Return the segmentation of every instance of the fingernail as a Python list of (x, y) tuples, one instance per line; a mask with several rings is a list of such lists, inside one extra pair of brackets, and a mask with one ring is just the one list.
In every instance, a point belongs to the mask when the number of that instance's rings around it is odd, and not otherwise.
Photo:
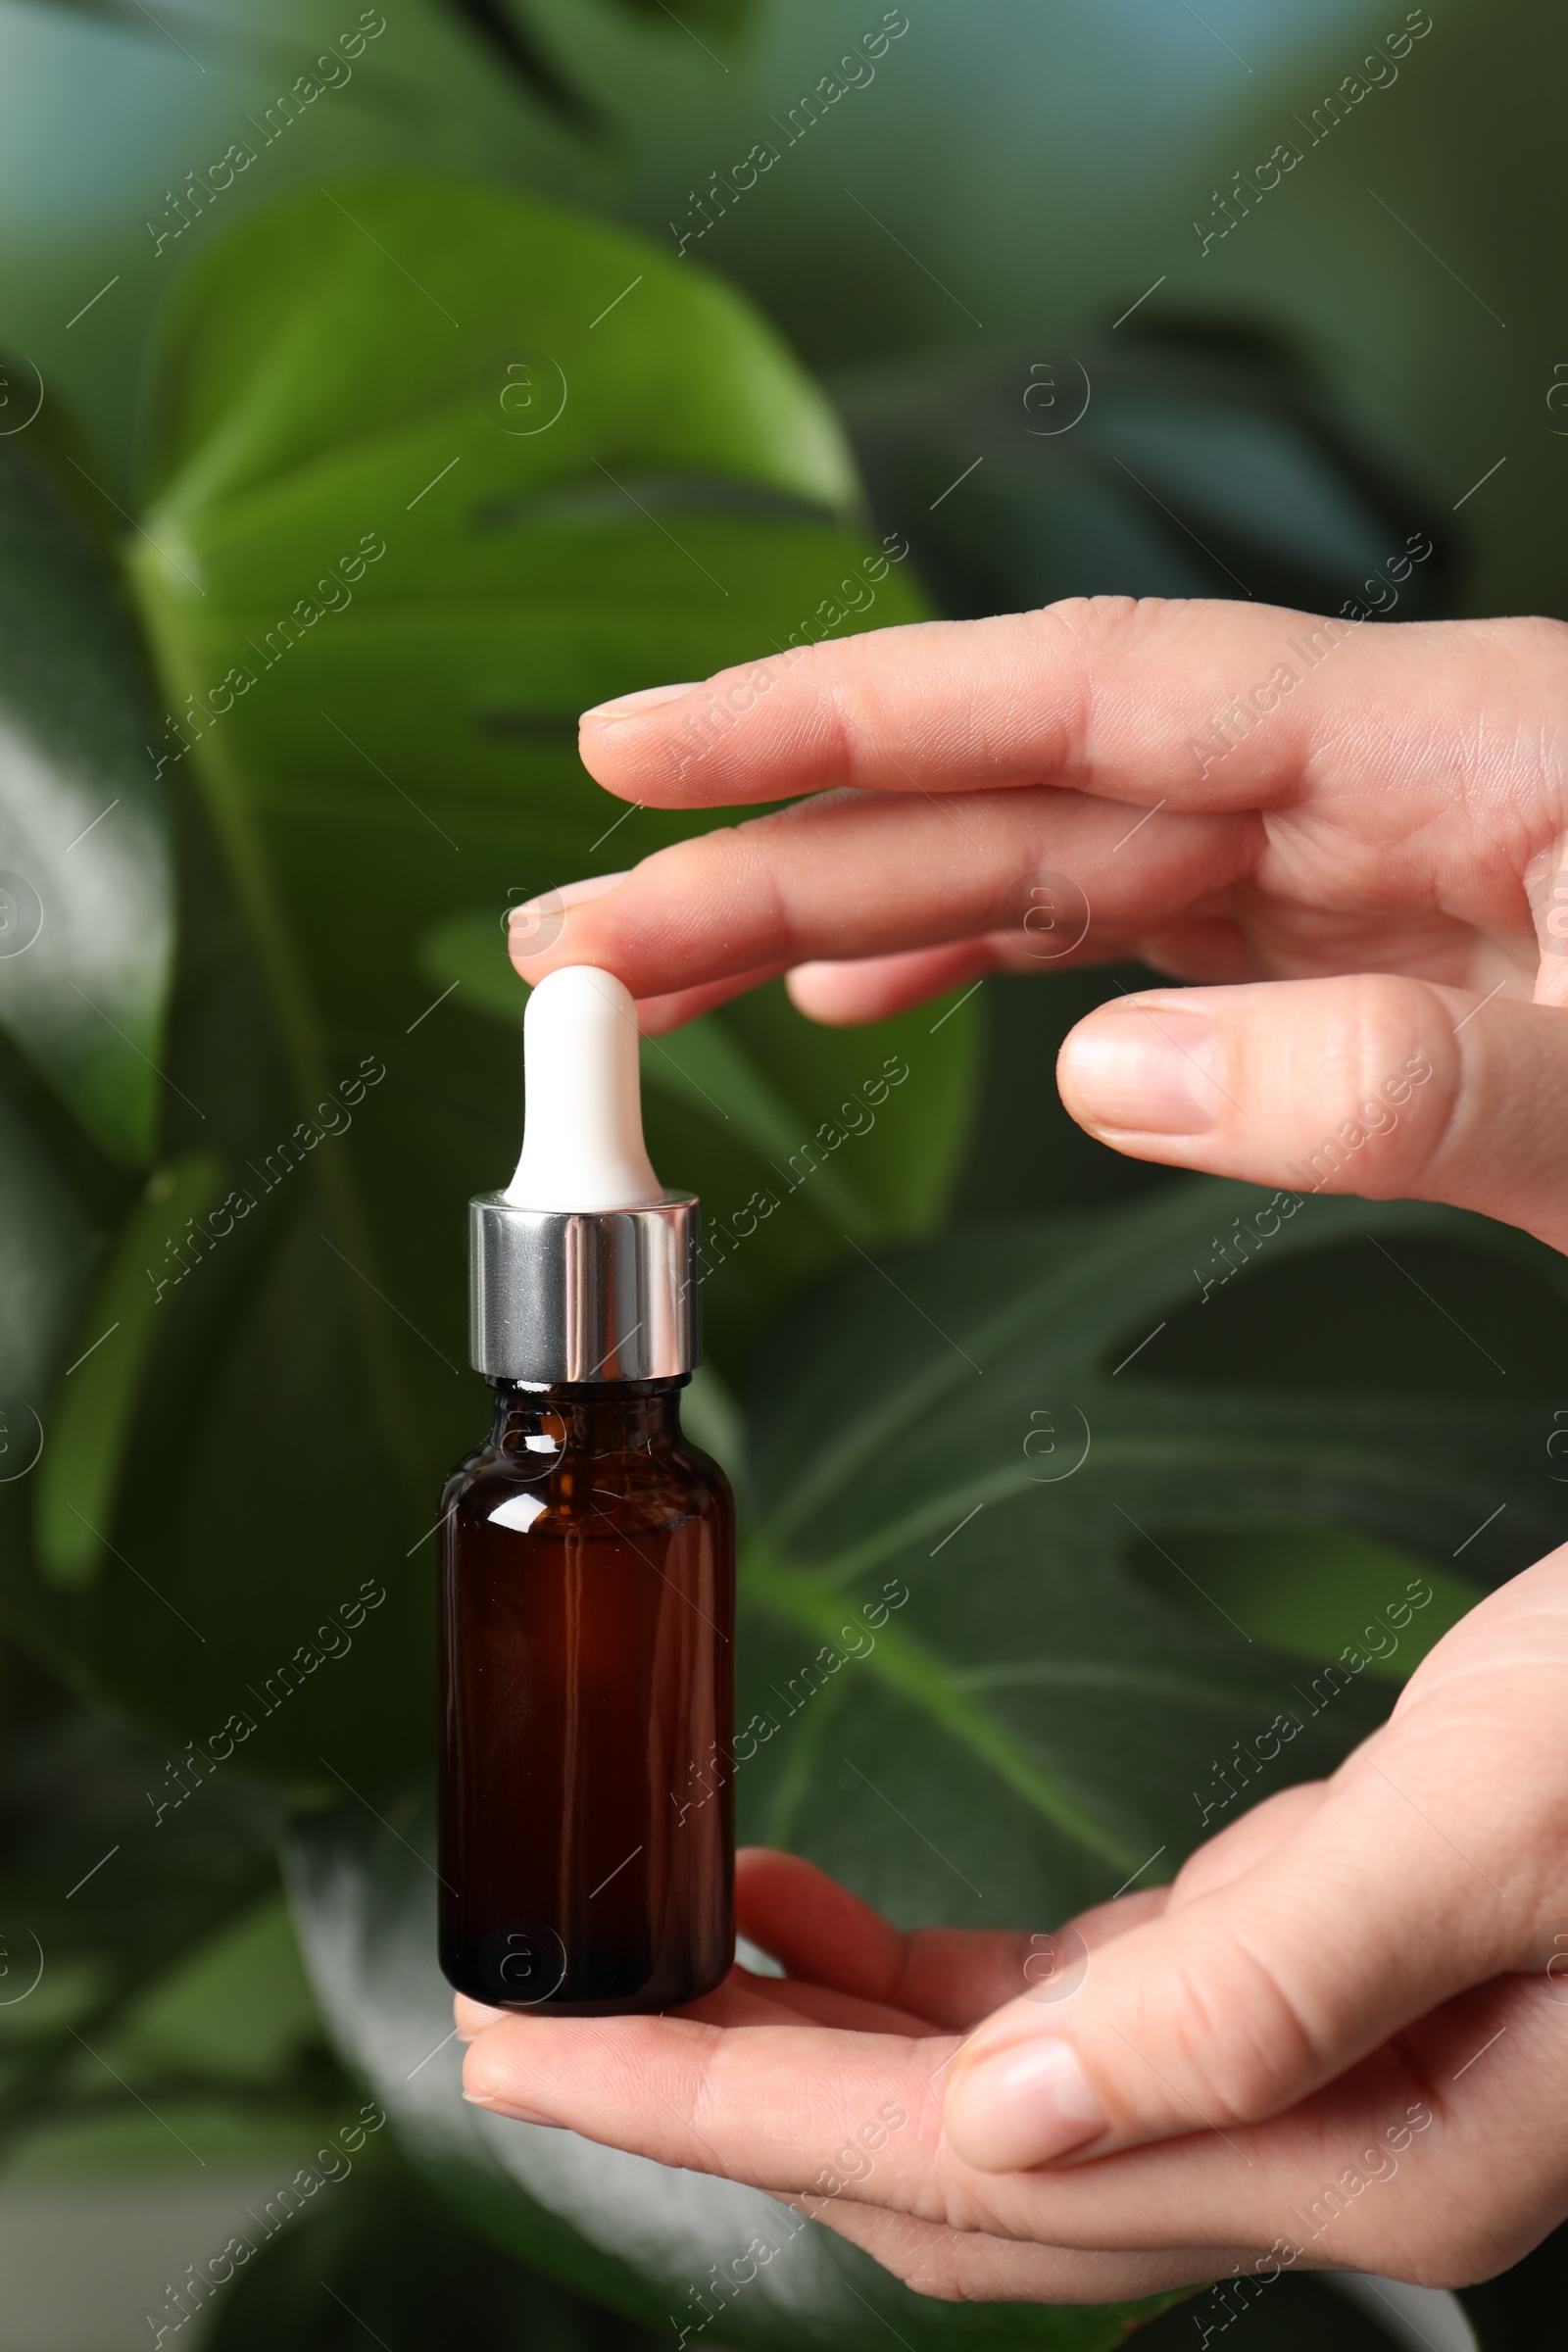
[(692, 692), (700, 680), (648, 688), (615, 698), (591, 708), (580, 714), (582, 719), (620, 719), (636, 715)]
[(1209, 1017), (1159, 1004), (1148, 1006), (1132, 1003), (1102, 1008), (1071, 1032), (1062, 1049), (1058, 1076), (1070, 1107), (1096, 1129), (1176, 1135), (1204, 1133), (1216, 1124), (1222, 1058), (1218, 1030)]
[(1004, 2172), (1030, 2168), (1079, 2148), (1107, 2130), (1107, 2119), (1070, 2045), (1059, 2039), (1029, 2040), (968, 2064), (956, 2078), (947, 2096), (944, 2123), (949, 2143), (963, 2160), (985, 2171)]
[(461, 2095), (466, 2102), (513, 2120), (550, 2129), (566, 2129), (557, 2120), (518, 2104), (499, 2101), (470, 2091), (465, 2087)]
[(509, 927), (531, 927), (547, 914), (564, 910), (606, 894), (625, 880), (632, 869), (622, 869), (610, 874), (586, 878), (564, 884), (514, 906), (508, 912)]

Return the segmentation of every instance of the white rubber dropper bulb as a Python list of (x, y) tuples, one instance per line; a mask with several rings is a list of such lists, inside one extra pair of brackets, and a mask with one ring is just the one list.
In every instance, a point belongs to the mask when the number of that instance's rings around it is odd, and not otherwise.
[(525, 1132), (516, 1172), (503, 1197), (510, 1205), (531, 1210), (591, 1211), (643, 1205), (662, 1199), (662, 1189), (648, 1157), (642, 1127), (637, 1019), (630, 992), (614, 975), (592, 966), (560, 967), (532, 989), (524, 1018)]

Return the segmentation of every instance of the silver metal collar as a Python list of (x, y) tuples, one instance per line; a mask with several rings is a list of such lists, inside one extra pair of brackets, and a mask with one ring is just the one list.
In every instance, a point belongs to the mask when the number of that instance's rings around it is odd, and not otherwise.
[(700, 1269), (700, 1203), (694, 1196), (670, 1194), (648, 1205), (598, 1211), (543, 1211), (514, 1207), (498, 1192), (473, 1197), (469, 1205), (470, 1356), (474, 1368), (485, 1375), (544, 1384), (651, 1380), (690, 1372), (701, 1360)]

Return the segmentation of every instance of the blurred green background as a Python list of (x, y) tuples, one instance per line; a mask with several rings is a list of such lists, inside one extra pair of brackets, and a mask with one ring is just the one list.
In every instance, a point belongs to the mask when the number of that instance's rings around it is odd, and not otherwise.
[[(1553, 244), (1565, 24), (1539, 0), (1420, 10), (1172, 0), (852, 10), (727, 0), (238, 8), (0, 0), (0, 867), (35, 891), (43, 928), (0, 958), (0, 2054), (3, 2352), (89, 2352), (176, 2327), (184, 2343), (583, 2344), (666, 2333), (761, 2202), (459, 2112), (427, 1912), (431, 1495), (486, 1416), (464, 1360), (462, 1201), (505, 1167), (519, 1119), (518, 989), (499, 950), (506, 905), (689, 829), (608, 806), (576, 766), (570, 722), (587, 701), (767, 652), (794, 636), (1102, 591), (1268, 597), (1337, 612), (1417, 533), (1432, 546), (1390, 617), (1566, 608), (1556, 548), (1568, 356)], [(1395, 1658), (1292, 1751), (1300, 1773), (1331, 1768), (1447, 1622), (1564, 1532), (1551, 1456), (1565, 1294), (1554, 1260), (1473, 1217), (1317, 1200), (1198, 1317), (1193, 1273), (1267, 1197), (1119, 1162), (1069, 1126), (1049, 1078), (1064, 1028), (1130, 974), (1041, 973), (859, 1033), (812, 1032), (770, 991), (644, 1055), (655, 1163), (728, 1217), (889, 1060), (908, 1077), (708, 1286), (710, 1357), (687, 1419), (737, 1474), (745, 1507), (743, 1701), (793, 1671), (863, 1581), (908, 1579), (907, 1650), (838, 1686), (738, 1784), (744, 1832), (808, 1851), (900, 1918), (1046, 1924), (1194, 1844), (1213, 1764), (1419, 1574), (1436, 1600)], [(1205, 2307), (1144, 2315), (926, 2305), (815, 2229), (721, 2323), (725, 2342), (1104, 2345), (1141, 2316), (1153, 2352)], [(1227, 2330), (1244, 2352), (1340, 2340), (1538, 2345), (1563, 2307), (1552, 2248), (1456, 2309), (1289, 2281)], [(1079, 1417), (1117, 1438), (1121, 1469), (1043, 1482), (1022, 1439)], [(895, 1252), (899, 1283), (990, 1372), (983, 1409), (857, 1251)], [(188, 2280), (292, 2180), (298, 2212), (220, 2289)], [(839, 586), (888, 542), (910, 549), (858, 612)], [(932, 1851), (960, 1844), (992, 1900), (983, 1914)], [(304, 1647), (310, 1680), (284, 1707), (272, 1679)], [(866, 1774), (921, 1828), (894, 1836)], [(214, 715), (234, 663), (256, 682)], [(1260, 193), (1281, 141), (1300, 160)]]

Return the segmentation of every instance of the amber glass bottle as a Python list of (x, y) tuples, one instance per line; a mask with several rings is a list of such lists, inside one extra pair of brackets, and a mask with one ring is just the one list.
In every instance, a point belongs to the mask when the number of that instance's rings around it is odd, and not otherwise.
[(440, 1960), (452, 1984), (487, 2004), (579, 2014), (661, 2010), (695, 1998), (720, 1981), (732, 1956), (733, 1501), (721, 1471), (681, 1437), (678, 1396), (701, 1358), (701, 1207), (695, 1196), (662, 1189), (648, 1157), (641, 1125), (637, 1006), (617, 977), (587, 965), (558, 967), (532, 990), (523, 1023), (527, 1122), (513, 1183), (469, 1200), (470, 1359), (496, 1396), (491, 1437), (448, 1478), (442, 1509), (442, 1788)]
[(492, 1378), (496, 1408), (489, 1441), (455, 1469), (444, 1492), (442, 1538), (443, 1750), (440, 1961), (452, 1984), (487, 2004), (577, 2015), (664, 2009), (696, 1997), (721, 1980), (732, 1955), (732, 1748), (733, 1503), (723, 1472), (680, 1434), (678, 1378), (536, 1384)]

